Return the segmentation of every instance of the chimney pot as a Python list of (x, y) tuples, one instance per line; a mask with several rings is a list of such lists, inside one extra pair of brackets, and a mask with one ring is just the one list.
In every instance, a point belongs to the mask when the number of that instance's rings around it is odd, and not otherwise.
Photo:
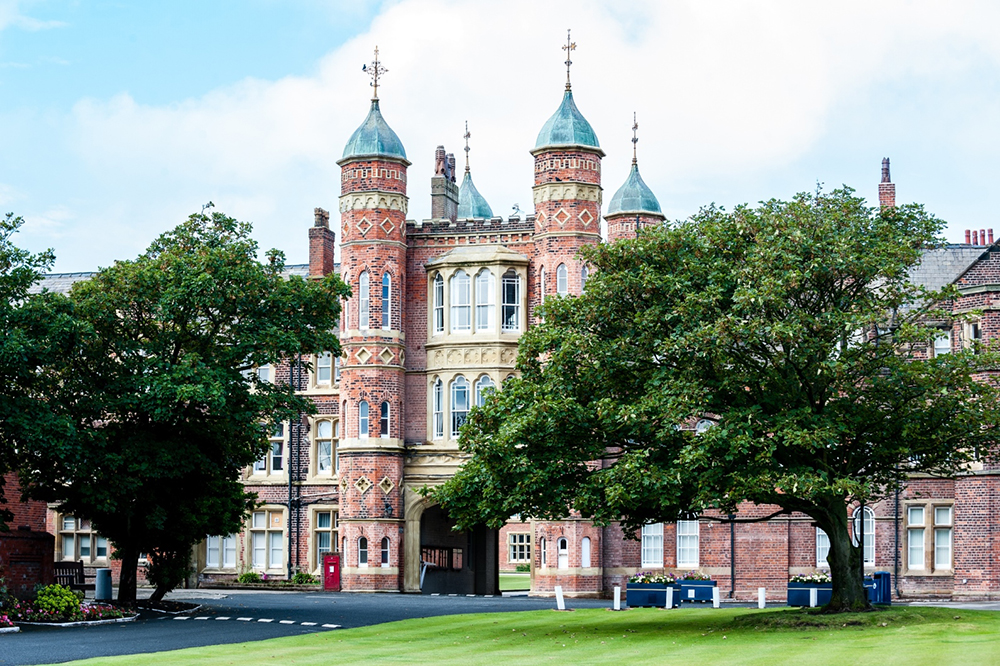
[(988, 242), (991, 246), (994, 242), (994, 240), (993, 229), (991, 228), (987, 230), (988, 234)]
[(980, 232), (980, 244), (984, 245), (988, 244), (986, 242), (986, 234), (985, 229), (981, 229)]
[(979, 244), (978, 232), (974, 229), (972, 232), (972, 243), (974, 246), (978, 246)]
[(965, 231), (965, 244), (971, 244), (971, 230), (967, 229)]

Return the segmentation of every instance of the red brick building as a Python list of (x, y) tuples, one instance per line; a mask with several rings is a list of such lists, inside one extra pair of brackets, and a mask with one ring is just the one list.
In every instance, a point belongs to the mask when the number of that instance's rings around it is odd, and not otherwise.
[(6, 502), (0, 507), (13, 513), (9, 524), (10, 532), (0, 532), (0, 576), (6, 578), (9, 591), (16, 596), (27, 596), (31, 594), (36, 584), (50, 584), (54, 581), (53, 562), (53, 537), (46, 529), (46, 503), (37, 501), (19, 502), (20, 488), (17, 476), (11, 472), (4, 476), (4, 490)]
[[(588, 271), (576, 254), (582, 246), (627, 237), (664, 219), (655, 196), (641, 179), (635, 152), (631, 170), (604, 210), (607, 232), (602, 239), (602, 150), (594, 131), (577, 107), (568, 79), (560, 105), (541, 130), (534, 145), (534, 213), (497, 217), (473, 184), (467, 151), (464, 177), (459, 187), (454, 157), (438, 147), (430, 188), (432, 219), (408, 220), (408, 159), (402, 142), (386, 122), (376, 94), (363, 123), (349, 139), (341, 159), (338, 240), (327, 212), (318, 208), (308, 233), (309, 264), (288, 271), (317, 278), (336, 270), (352, 290), (340, 324), (343, 356), (321, 353), (307, 357), (309, 372), (296, 363), (258, 369), (265, 380), (291, 383), (315, 402), (318, 414), (283, 425), (273, 433), (271, 452), (246, 472), (245, 483), (262, 501), (240, 534), (207, 538), (194, 555), (200, 580), (229, 579), (248, 569), (283, 578), (296, 571), (319, 573), (325, 552), (340, 553), (345, 591), (497, 594), (498, 571), (530, 564), (532, 593), (549, 595), (557, 584), (572, 596), (603, 596), (635, 571), (700, 569), (718, 580), (724, 597), (755, 598), (757, 587), (766, 587), (770, 598), (782, 598), (788, 576), (824, 568), (828, 541), (806, 516), (797, 513), (754, 524), (724, 525), (706, 518), (646, 527), (630, 541), (616, 525), (602, 529), (577, 516), (556, 522), (513, 520), (500, 531), (454, 532), (447, 516), (417, 491), (444, 481), (462, 464), (456, 437), (469, 409), (514, 372), (518, 337), (535, 322), (534, 309), (545, 296), (580, 294)], [(915, 477), (900, 496), (863, 509), (866, 569), (893, 572), (898, 593), (911, 597), (990, 597), (1000, 592), (1000, 521), (993, 505), (1000, 492), (996, 470), (975, 468), (954, 479)], [(928, 354), (940, 354), (1000, 334), (1000, 249), (985, 231), (971, 232), (965, 243), (928, 251), (913, 278), (933, 288), (954, 282), (962, 292), (955, 311), (982, 310), (979, 321), (945, 329)], [(108, 545), (71, 517), (50, 516), (57, 558), (105, 561)], [(880, 205), (893, 206), (895, 195), (886, 159), (879, 191)], [(774, 507), (745, 506), (742, 516), (768, 516)], [(53, 288), (85, 276), (49, 276)], [(340, 263), (333, 258), (339, 240)]]

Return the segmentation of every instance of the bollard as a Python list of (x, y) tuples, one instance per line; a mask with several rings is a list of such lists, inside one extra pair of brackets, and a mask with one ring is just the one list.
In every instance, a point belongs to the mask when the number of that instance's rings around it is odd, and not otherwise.
[(809, 607), (816, 607), (818, 604), (818, 589), (814, 587), (809, 589)]
[(668, 586), (666, 590), (666, 608), (673, 608), (674, 604), (673, 595), (674, 589), (672, 586)]
[(111, 568), (96, 568), (95, 587), (95, 601), (111, 601), (112, 595), (111, 572)]
[(621, 586), (614, 586), (614, 611), (621, 611)]
[(766, 589), (763, 587), (758, 587), (758, 609), (764, 609), (766, 605)]
[(720, 593), (718, 587), (712, 587), (712, 600), (714, 608), (720, 608)]
[(557, 605), (557, 609), (561, 611), (565, 610), (565, 603), (563, 595), (563, 591), (562, 586), (555, 586), (554, 590), (555, 590)]

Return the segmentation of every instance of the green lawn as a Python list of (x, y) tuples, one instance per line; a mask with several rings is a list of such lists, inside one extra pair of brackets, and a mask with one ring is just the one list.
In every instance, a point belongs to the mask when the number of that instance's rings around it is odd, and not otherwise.
[(531, 577), (530, 573), (499, 573), (499, 583), (501, 591), (529, 590), (531, 585)]
[[(857, 621), (851, 617), (838, 616), (819, 619), (825, 626), (809, 628), (759, 628), (734, 626), (734, 618), (761, 611), (746, 609), (685, 608), (680, 610), (634, 609), (617, 613), (597, 608), (572, 612), (543, 611), (437, 617), (240, 644), (234, 644), (143, 655), (140, 663), (153, 665), (194, 664), (198, 666), (272, 664), (321, 665), (333, 663), (375, 663), (496, 664), (500, 663), (643, 664), (821, 664), (936, 664), (1000, 664), (1000, 613), (927, 608), (898, 608), (860, 617), (860, 626), (842, 624)], [(90, 664), (137, 664), (136, 656), (72, 662)], [(763, 613), (800, 613), (796, 611), (776, 610)]]

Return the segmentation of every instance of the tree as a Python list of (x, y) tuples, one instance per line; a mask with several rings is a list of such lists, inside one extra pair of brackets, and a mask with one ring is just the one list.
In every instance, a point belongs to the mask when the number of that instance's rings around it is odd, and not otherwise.
[[(574, 509), (602, 524), (620, 520), (625, 530), (712, 509), (727, 515), (745, 501), (808, 514), (829, 537), (833, 594), (829, 610), (865, 608), (860, 548), (852, 544), (848, 528), (848, 505), (885, 498), (916, 472), (952, 475), (992, 449), (1000, 414), (996, 383), (976, 380), (997, 365), (997, 355), (979, 348), (921, 361), (912, 354), (939, 333), (926, 322), (951, 317), (937, 307), (952, 292), (930, 293), (908, 281), (909, 272), (935, 240), (943, 224), (915, 205), (873, 211), (848, 188), (727, 211), (712, 206), (675, 227), (647, 231), (636, 239), (586, 250), (583, 257), (596, 269), (580, 298), (548, 298), (543, 322), (520, 340), (519, 375), (471, 415), (460, 440), (471, 458), (451, 481), (431, 492), (464, 528), (484, 521), (497, 528), (513, 514), (556, 520)], [(697, 434), (689, 425), (707, 416), (716, 425)]]
[(159, 238), (135, 261), (121, 261), (74, 285), (68, 299), (83, 330), (77, 348), (52, 366), (58, 381), (48, 398), (51, 410), (68, 425), (60, 437), (43, 437), (26, 443), (21, 475), (33, 497), (58, 503), (60, 511), (90, 519), (94, 529), (109, 539), (122, 563), (118, 601), (133, 602), (139, 553), (150, 554), (150, 576), (158, 583), (157, 597), (178, 583), (187, 568), (178, 564), (204, 536), (237, 532), (256, 501), (240, 484), (241, 471), (265, 454), (268, 434), (279, 423), (309, 413), (313, 405), (286, 383), (261, 382), (250, 369), (321, 350), (340, 354), (335, 325), (347, 287), (334, 275), (319, 281), (284, 276), (284, 256), (272, 249), (261, 264), (249, 225), (217, 213), (195, 216)]
[[(0, 330), (4, 331), (0, 339), (0, 505), (4, 502), (4, 474), (13, 469), (19, 443), (27, 432), (59, 432), (61, 425), (48, 411), (44, 397), (45, 387), (52, 377), (39, 370), (63, 354), (74, 344), (76, 328), (66, 303), (45, 294), (32, 294), (31, 289), (55, 258), (50, 250), (35, 255), (13, 245), (13, 237), (23, 225), (24, 220), (9, 213), (0, 220)], [(5, 530), (11, 513), (4, 508), (0, 513), (0, 529)]]

